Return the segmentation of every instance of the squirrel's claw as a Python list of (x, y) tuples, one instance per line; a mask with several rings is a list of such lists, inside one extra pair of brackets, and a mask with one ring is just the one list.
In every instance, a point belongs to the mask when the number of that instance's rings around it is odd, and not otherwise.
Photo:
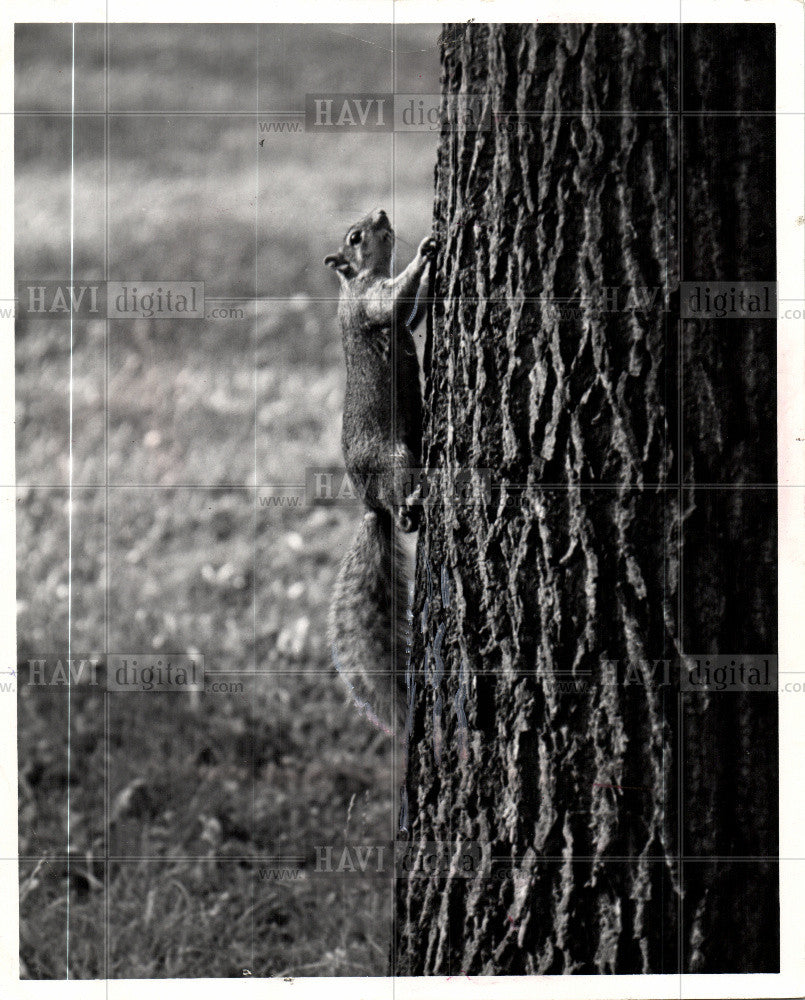
[(407, 534), (417, 530), (419, 523), (419, 508), (414, 506), (400, 506), (395, 513), (395, 523), (400, 531)]
[(434, 237), (427, 237), (420, 243), (418, 251), (419, 255), (428, 259), (434, 259), (438, 249), (438, 245)]

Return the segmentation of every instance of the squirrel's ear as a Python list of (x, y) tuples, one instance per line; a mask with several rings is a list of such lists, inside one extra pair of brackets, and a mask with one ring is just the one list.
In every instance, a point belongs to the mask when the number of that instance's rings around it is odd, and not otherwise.
[(347, 262), (340, 253), (338, 254), (330, 254), (325, 257), (323, 262), (325, 266), (335, 269)]

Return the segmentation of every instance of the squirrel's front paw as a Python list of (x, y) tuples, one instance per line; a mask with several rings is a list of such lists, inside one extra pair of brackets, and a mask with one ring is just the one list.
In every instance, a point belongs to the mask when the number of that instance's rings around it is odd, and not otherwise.
[(429, 260), (435, 258), (438, 248), (435, 238), (431, 237), (427, 237), (421, 241), (418, 250), (419, 255)]

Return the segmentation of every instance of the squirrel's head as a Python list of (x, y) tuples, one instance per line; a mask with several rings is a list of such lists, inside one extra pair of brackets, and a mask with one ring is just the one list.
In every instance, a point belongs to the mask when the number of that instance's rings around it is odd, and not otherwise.
[(341, 278), (349, 279), (362, 272), (378, 273), (389, 276), (391, 267), (391, 261), (394, 244), (394, 233), (387, 215), (383, 209), (377, 209), (350, 227), (344, 239), (344, 243), (338, 251), (325, 257), (324, 264), (336, 270)]

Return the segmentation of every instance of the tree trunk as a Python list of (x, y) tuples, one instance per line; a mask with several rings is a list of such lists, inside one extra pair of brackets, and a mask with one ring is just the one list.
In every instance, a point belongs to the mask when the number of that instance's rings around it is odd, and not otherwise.
[(776, 655), (776, 327), (773, 319), (681, 319), (679, 281), (774, 281), (774, 116), (774, 53), (773, 25), (532, 25), (447, 26), (443, 34), (443, 91), (483, 96), (494, 117), (486, 130), (465, 119), (443, 129), (437, 165), (435, 227), (440, 249), (426, 354), (425, 467), (491, 470), (491, 495), (464, 500), (447, 489), (431, 499), (420, 536), (410, 674), (417, 685), (402, 814), (414, 859), (447, 842), (452, 861), (428, 876), (419, 869), (396, 885), (395, 971), (398, 975), (732, 972), (778, 971), (777, 706), (775, 692), (686, 690), (682, 655), (759, 656)]

